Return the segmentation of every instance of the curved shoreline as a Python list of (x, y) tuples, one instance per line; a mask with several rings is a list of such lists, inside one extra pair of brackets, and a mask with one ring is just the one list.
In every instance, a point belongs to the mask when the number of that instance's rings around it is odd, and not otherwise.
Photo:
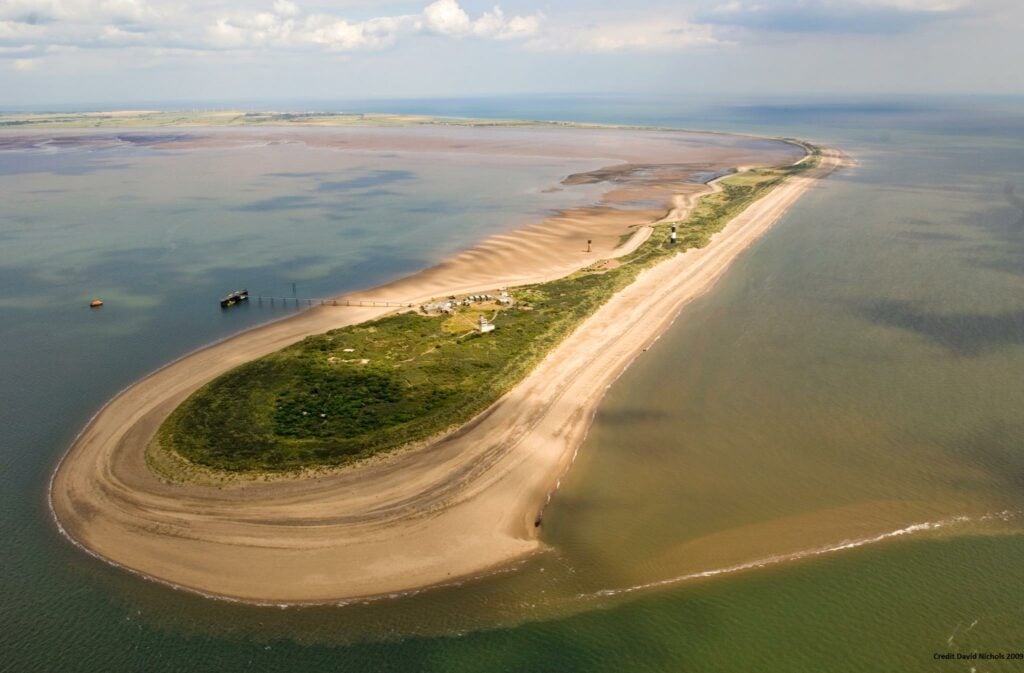
[[(127, 434), (145, 435), (153, 416), (174, 408), (191, 391), (179, 381), (170, 391), (161, 388), (168, 371), (184, 360), (213, 361), (227, 343), (246, 338), (252, 347), (242, 359), (233, 351), (230, 366), (277, 349), (285, 341), (339, 326), (338, 312), (314, 309), (210, 345), (163, 367), (126, 389), (95, 414), (54, 469), (49, 488), (50, 508), (61, 532), (91, 555), (150, 579), (205, 595), (264, 604), (319, 603), (407, 591), (477, 576), (541, 548), (532, 519), (583, 439), (604, 390), (652, 339), (657, 338), (687, 302), (707, 290), (735, 258), (782, 214), (814, 181), (839, 165), (842, 158), (835, 152), (824, 155), (820, 168), (787, 180), (741, 213), (705, 248), (686, 252), (647, 270), (579, 327), (575, 334), (549, 354), (531, 374), (469, 427), (431, 445), (337, 474), (281, 484), (250, 484), (225, 491), (214, 488), (169, 486), (139, 472), (141, 456), (123, 447)], [(129, 427), (107, 429), (112, 445), (96, 445), (97, 425), (111, 407), (123, 402), (129, 389), (144, 400), (165, 394), (152, 408), (128, 415)], [(144, 547), (146, 569), (112, 558), (111, 541), (95, 531), (98, 526), (116, 542), (126, 529)], [(226, 547), (244, 553), (250, 578), (223, 590), (230, 563), (210, 556)], [(361, 564), (362, 575), (355, 579), (324, 575), (323, 569)], [(360, 323), (390, 309), (348, 309), (346, 320)], [(108, 511), (100, 511), (84, 499), (86, 486), (97, 488)], [(401, 547), (417, 549), (418, 566), (394, 555), (397, 537)], [(274, 582), (274, 570), (290, 562), (288, 576), (301, 572), (299, 581)], [(133, 516), (132, 507), (150, 516), (144, 528)], [(265, 540), (256, 533), (272, 526), (279, 535)], [(82, 459), (89, 448), (102, 462)], [(243, 502), (254, 511), (242, 514), (237, 511)], [(276, 507), (261, 504), (272, 497)]]

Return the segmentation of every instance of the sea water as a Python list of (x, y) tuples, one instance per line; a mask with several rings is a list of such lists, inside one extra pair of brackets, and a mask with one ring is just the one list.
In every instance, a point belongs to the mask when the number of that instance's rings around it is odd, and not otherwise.
[[(43, 493), (50, 468), (90, 412), (121, 386), (186, 349), (267, 318), (251, 309), (223, 314), (209, 299), (240, 281), (275, 292), (332, 292), (368, 285), (365, 273), (399, 273), (440, 258), (458, 244), (438, 229), (436, 249), (425, 253), (370, 233), (346, 263), (333, 264), (319, 255), (333, 227), (373, 227), (378, 224), (323, 222), (339, 206), (294, 201), (295, 181), (234, 165), (208, 171), (213, 209), (185, 184), (140, 193), (140, 174), (162, 170), (143, 150), (126, 148), (46, 170), (45, 188), (18, 169), (4, 175), (2, 374), (4, 595), (0, 641), (9, 670), (720, 670), (839, 671), (1015, 668), (1014, 661), (938, 660), (947, 653), (1014, 653), (1024, 641), (1024, 538), (1019, 534), (1024, 470), (1024, 224), (1018, 198), (1024, 191), (1024, 104), (987, 100), (971, 109), (957, 101), (717, 102), (701, 106), (663, 98), (637, 102), (588, 99), (394, 102), (394, 111), (570, 119), (712, 128), (798, 136), (844, 147), (859, 163), (810, 192), (610, 388), (577, 461), (546, 513), (543, 536), (549, 551), (491, 577), (415, 595), (340, 606), (278, 609), (233, 605), (182, 594), (111, 569), (68, 546), (52, 530)], [(490, 203), (461, 220), (483, 235), (523, 212), (515, 202), (489, 220)], [(173, 231), (174, 209), (192, 206), (210, 223), (197, 239)], [(426, 184), (422, 193), (442, 193), (436, 204), (461, 203), (462, 191)], [(400, 215), (415, 198), (383, 194), (385, 210)], [(312, 232), (307, 248), (284, 228), (290, 217)], [(81, 305), (97, 291), (114, 301), (95, 315)], [(524, 167), (523, 192), (538, 187), (536, 168)], [(429, 175), (387, 187), (411, 190)], [(70, 173), (91, 181), (67, 191)]]

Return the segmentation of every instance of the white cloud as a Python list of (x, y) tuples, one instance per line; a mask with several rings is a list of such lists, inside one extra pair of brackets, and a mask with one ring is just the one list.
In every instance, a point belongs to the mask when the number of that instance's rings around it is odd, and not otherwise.
[(437, 0), (425, 8), (423, 14), (424, 26), (428, 31), (441, 35), (460, 37), (471, 35), (482, 38), (505, 40), (528, 38), (538, 33), (543, 16), (540, 12), (532, 15), (507, 17), (498, 5), (481, 15), (478, 19), (472, 20), (455, 0)]
[(538, 33), (542, 15), (508, 16), (498, 6), (474, 19), (454, 0), (435, 0), (419, 13), (352, 20), (334, 13), (305, 11), (299, 2), (288, 0), (265, 0), (264, 8), (254, 11), (224, 5), (222, 0), (182, 0), (172, 3), (149, 4), (144, 0), (0, 0), (0, 47), (32, 47), (40, 50), (49, 45), (59, 44), (101, 48), (122, 45), (148, 46), (153, 49), (233, 50), (238, 49), (293, 49), (343, 51), (384, 49), (395, 44), (399, 39), (419, 34), (431, 34), (451, 38), (469, 37), (498, 40), (524, 40)]
[(108, 23), (128, 23), (148, 21), (160, 18), (160, 12), (146, 2), (139, 0), (4, 0), (0, 5), (0, 19), (11, 19), (28, 23), (45, 25), (57, 22), (67, 22), (97, 24)]
[(693, 24), (683, 20), (658, 20), (654, 21), (633, 21), (596, 24), (570, 27), (559, 30), (551, 30), (546, 34), (528, 42), (529, 47), (540, 50), (596, 52), (653, 51), (671, 51), (722, 44), (714, 35), (712, 29), (708, 26)]
[(352, 23), (324, 15), (309, 17), (295, 38), (296, 43), (319, 45), (334, 50), (345, 51), (386, 48), (394, 44), (400, 35), (417, 31), (417, 18), (409, 16), (383, 17)]
[(301, 13), (301, 11), (295, 3), (288, 0), (275, 0), (273, 7), (274, 14), (284, 17), (292, 17)]
[(426, 27), (433, 32), (443, 35), (464, 35), (471, 31), (473, 24), (468, 15), (455, 0), (437, 0), (425, 8), (423, 15)]
[(472, 24), (472, 31), (474, 35), (502, 40), (522, 39), (530, 37), (539, 33), (542, 21), (545, 17), (542, 13), (526, 16), (515, 16), (507, 19), (500, 7), (496, 6), (490, 11), (485, 13)]

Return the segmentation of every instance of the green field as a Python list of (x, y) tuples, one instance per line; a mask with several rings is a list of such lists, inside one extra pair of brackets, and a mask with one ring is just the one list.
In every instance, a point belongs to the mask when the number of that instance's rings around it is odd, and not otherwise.
[[(617, 291), (632, 282), (641, 269), (687, 249), (707, 245), (711, 236), (744, 208), (788, 176), (816, 164), (817, 153), (808, 161), (786, 168), (753, 170), (722, 179), (723, 190), (703, 197), (688, 218), (679, 224), (677, 245), (668, 244), (670, 223), (659, 224), (646, 242), (609, 270), (599, 263), (557, 281), (514, 288), (515, 306), (472, 305), (452, 316), (403, 313), (309, 337), (292, 346), (234, 369), (195, 392), (163, 424), (150, 451), (151, 464), (170, 478), (183, 478), (166, 467), (173, 462), (151, 458), (169, 451), (195, 465), (235, 473), (266, 473), (339, 465), (430, 438), (467, 422), (516, 384), (554, 346)], [(497, 329), (483, 336), (472, 329), (481, 312), (493, 321)]]

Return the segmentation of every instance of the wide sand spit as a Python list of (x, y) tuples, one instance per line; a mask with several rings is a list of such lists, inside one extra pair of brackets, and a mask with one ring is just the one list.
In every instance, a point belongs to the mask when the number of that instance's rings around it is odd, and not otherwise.
[[(841, 153), (829, 150), (816, 168), (787, 180), (736, 217), (707, 247), (675, 256), (647, 270), (579, 326), (516, 387), (468, 425), (437, 441), (328, 473), (265, 481), (244, 480), (223, 485), (169, 483), (147, 466), (146, 447), (165, 418), (193, 391), (227, 370), (319, 332), (371, 319), (394, 309), (321, 305), (282, 321), (256, 328), (188, 355), (132, 385), (102, 408), (76, 439), (56, 469), (50, 487), (50, 503), (61, 531), (86, 551), (113, 564), (170, 585), (218, 597), (258, 603), (320, 603), (410, 591), (476, 576), (542, 549), (536, 520), (583, 440), (605, 389), (667, 328), (687, 302), (707, 291), (739, 255), (818, 180), (845, 162)], [(417, 303), (450, 293), (480, 291), (558, 277), (599, 260), (625, 254), (649, 235), (650, 209), (627, 211), (603, 206), (587, 212), (573, 212), (485, 241), (439, 266), (358, 295)], [(648, 179), (643, 193), (665, 195), (660, 217), (682, 217), (698, 195), (716, 187), (683, 182), (671, 169), (659, 180)], [(792, 147), (773, 158), (724, 153), (716, 159), (739, 166), (792, 156)], [(680, 163), (691, 162), (694, 144), (674, 148)], [(632, 239), (619, 245), (621, 232), (636, 231)], [(592, 253), (584, 252), (587, 237), (596, 241)]]

